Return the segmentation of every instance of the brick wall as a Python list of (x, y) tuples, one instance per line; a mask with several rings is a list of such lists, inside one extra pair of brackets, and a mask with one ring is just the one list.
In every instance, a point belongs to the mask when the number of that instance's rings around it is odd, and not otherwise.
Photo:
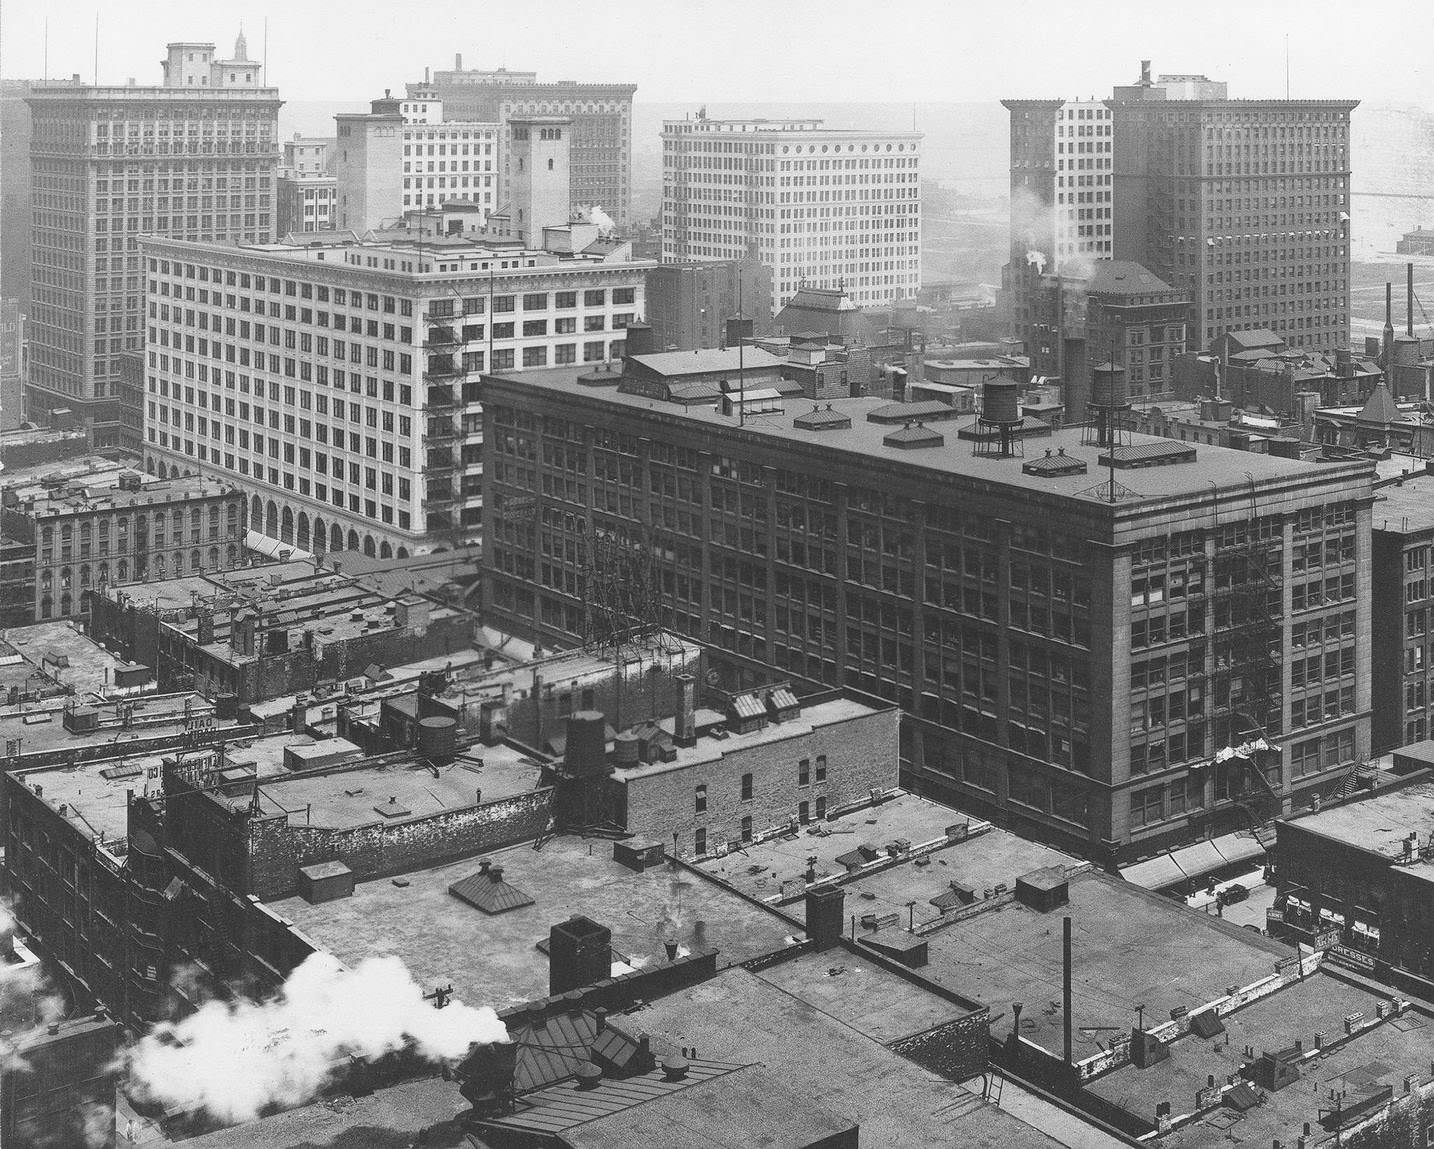
[(892, 1043), (889, 1048), (910, 1060), (952, 1081), (965, 1081), (986, 1071), (989, 1057), (989, 1009), (983, 1008), (970, 1014)]
[(290, 825), (286, 817), (244, 819), (231, 832), (247, 836), (248, 870), (246, 892), (268, 901), (298, 893), (298, 868), (315, 862), (339, 860), (350, 868), (359, 882), (477, 855), (536, 837), (547, 827), (551, 814), (553, 790), (542, 789), (473, 807), (446, 810), (429, 818), (412, 819), (393, 824), (373, 824), (340, 830)]
[[(898, 709), (889, 708), (795, 735), (787, 739), (727, 750), (717, 759), (684, 768), (658, 765), (652, 772), (613, 785), (619, 789), (618, 802), (626, 801), (626, 829), (669, 844), (677, 832), (677, 851), (683, 856), (693, 856), (696, 829), (704, 828), (709, 853), (723, 841), (740, 842), (742, 819), (750, 817), (754, 836), (800, 815), (800, 803), (806, 803), (808, 819), (818, 818), (818, 800), (824, 800), (826, 814), (869, 801), (871, 789), (891, 789), (898, 784)], [(743, 774), (753, 774), (752, 799), (741, 798)], [(799, 760), (809, 759), (809, 783), (799, 785)], [(706, 811), (696, 811), (697, 786), (706, 785)], [(824, 755), (827, 761), (826, 781), (816, 779), (817, 758)], [(724, 745), (704, 740), (704, 745)]]

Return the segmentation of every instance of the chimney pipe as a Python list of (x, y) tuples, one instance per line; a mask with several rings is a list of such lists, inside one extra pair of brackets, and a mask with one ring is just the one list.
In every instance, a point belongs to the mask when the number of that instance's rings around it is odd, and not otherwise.
[(1407, 267), (1406, 334), (1411, 337), (1414, 335), (1413, 308), (1414, 304), (1414, 263), (1408, 262)]
[(1386, 317), (1383, 332), (1383, 366), (1386, 384), (1391, 383), (1393, 360), (1392, 350), (1393, 344), (1392, 307), (1392, 282), (1386, 282)]
[(1072, 1042), (1072, 918), (1065, 915), (1063, 923), (1063, 976), (1064, 1054), (1065, 1064), (1070, 1067), (1073, 1063)]

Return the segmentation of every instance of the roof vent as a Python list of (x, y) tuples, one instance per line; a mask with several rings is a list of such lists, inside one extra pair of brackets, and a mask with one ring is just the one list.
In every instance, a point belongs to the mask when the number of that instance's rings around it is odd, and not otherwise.
[(1085, 474), (1088, 469), (1087, 463), (1080, 459), (1066, 455), (1064, 448), (1060, 448), (1056, 454), (1047, 448), (1043, 457), (1036, 458), (1022, 465), (1023, 472), (1037, 477), (1052, 478), (1075, 474)]
[(1121, 469), (1132, 469), (1188, 463), (1196, 460), (1197, 454), (1195, 446), (1185, 442), (1161, 439), (1152, 442), (1115, 446), (1099, 456), (1097, 464)]
[(576, 1070), (577, 1086), (579, 1090), (592, 1090), (598, 1087), (602, 1079), (602, 1071), (600, 1067), (590, 1061), (584, 1061)]
[(883, 445), (904, 450), (938, 447), (944, 445), (944, 436), (933, 429), (925, 427), (921, 422), (908, 422), (904, 427), (888, 433), (883, 439)]
[(852, 425), (852, 420), (848, 415), (835, 411), (829, 402), (824, 409), (819, 404), (811, 411), (798, 415), (794, 420), (794, 428), (816, 432), (843, 429), (849, 429)]

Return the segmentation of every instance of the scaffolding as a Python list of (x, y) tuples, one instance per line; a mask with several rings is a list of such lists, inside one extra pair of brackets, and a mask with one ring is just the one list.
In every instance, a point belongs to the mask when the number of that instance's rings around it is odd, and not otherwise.
[(635, 527), (630, 531), (598, 530), (587, 540), (585, 565), (582, 574), (584, 597), (584, 647), (590, 651), (610, 655), (620, 663), (652, 651), (655, 645), (668, 654), (668, 644), (678, 641), (663, 627), (659, 560), (666, 552), (652, 527)]

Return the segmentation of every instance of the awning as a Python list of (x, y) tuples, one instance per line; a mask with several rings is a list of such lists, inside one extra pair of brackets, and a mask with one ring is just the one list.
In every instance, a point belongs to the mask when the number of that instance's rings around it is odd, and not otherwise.
[(1160, 854), (1122, 869), (1121, 874), (1125, 880), (1149, 890), (1165, 889), (1185, 881), (1196, 879), (1230, 865), (1257, 859), (1265, 853), (1265, 847), (1256, 839), (1244, 833), (1231, 833)]
[(246, 532), (245, 545), (247, 549), (281, 561), (306, 559), (314, 557), (310, 552), (251, 529)]

